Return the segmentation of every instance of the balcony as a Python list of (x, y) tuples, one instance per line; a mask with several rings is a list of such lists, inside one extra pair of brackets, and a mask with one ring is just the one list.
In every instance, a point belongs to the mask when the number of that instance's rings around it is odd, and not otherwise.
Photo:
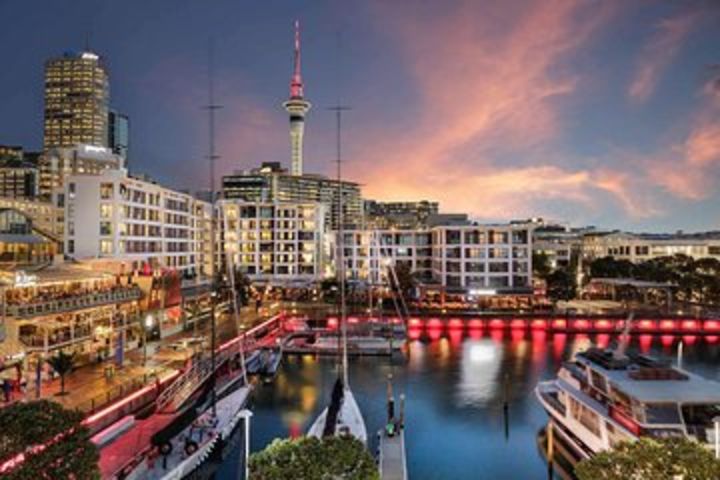
[(27, 319), (39, 316), (67, 312), (104, 305), (139, 300), (142, 296), (142, 292), (139, 287), (130, 287), (132, 288), (117, 289), (110, 291), (84, 294), (61, 299), (32, 301), (17, 305), (7, 305), (7, 315), (19, 319)]

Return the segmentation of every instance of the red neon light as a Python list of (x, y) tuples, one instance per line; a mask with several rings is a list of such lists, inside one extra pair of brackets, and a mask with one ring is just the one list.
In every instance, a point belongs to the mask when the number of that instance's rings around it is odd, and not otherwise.
[(411, 340), (416, 340), (420, 339), (422, 332), (421, 328), (416, 327), (412, 327), (408, 329), (408, 338)]
[(675, 330), (675, 322), (671, 320), (663, 320), (661, 321), (660, 322), (660, 329), (663, 330)]
[(518, 343), (524, 340), (525, 334), (525, 330), (523, 329), (512, 329), (511, 332), (511, 339), (512, 343)]
[(538, 319), (534, 319), (531, 324), (531, 328), (534, 330), (544, 330), (547, 328), (547, 324), (546, 320)]
[(474, 340), (478, 340), (482, 338), (483, 332), (481, 328), (470, 328), (468, 332), (470, 338)]
[(335, 318), (329, 318), (326, 323), (326, 328), (332, 330), (337, 329), (338, 325), (338, 320)]
[(468, 324), (469, 329), (482, 329), (483, 325), (483, 323), (481, 319), (480, 319), (474, 318), (476, 319), (471, 319)]
[(716, 335), (709, 335), (705, 337), (706, 342), (710, 344), (714, 344), (718, 342), (719, 337)]
[(647, 353), (650, 349), (652, 342), (653, 338), (652, 335), (651, 335), (644, 334), (639, 336), (640, 348), (642, 353)]
[(427, 323), (427, 328), (440, 329), (442, 329), (443, 325), (441, 321), (440, 320), (436, 318), (431, 318)]
[(603, 319), (595, 321), (595, 328), (601, 330), (608, 330), (612, 329), (612, 324), (609, 320)]
[(696, 341), (697, 340), (697, 336), (693, 335), (684, 335), (682, 338), (684, 343), (688, 345), (693, 345)]
[(408, 321), (408, 327), (412, 328), (415, 327), (420, 327), (422, 326), (422, 322), (421, 321), (419, 318), (410, 318)]
[(573, 328), (577, 330), (585, 330), (589, 328), (590, 327), (590, 323), (588, 320), (584, 319), (577, 319), (573, 321)]
[(395, 317), (394, 316), (391, 320), (391, 323), (395, 325), (398, 325), (402, 323), (402, 322), (401, 318)]
[(493, 329), (503, 328), (505, 325), (502, 319), (493, 319), (489, 321), (489, 326), (492, 330)]
[(716, 320), (706, 320), (704, 323), (704, 327), (703, 327), (705, 331), (715, 331), (720, 330), (720, 323)]
[(696, 330), (698, 327), (697, 322), (694, 320), (686, 320), (682, 321), (682, 328), (685, 330)]
[(358, 324), (359, 322), (358, 318), (356, 317), (349, 317), (348, 319), (348, 323), (351, 324)]
[(661, 342), (663, 346), (663, 347), (667, 348), (672, 346), (676, 337), (673, 335), (662, 335), (661, 338)]
[(442, 327), (429, 327), (428, 332), (428, 334), (431, 340), (435, 341), (441, 338), (442, 334)]
[(567, 328), (567, 321), (563, 319), (557, 319), (553, 320), (553, 326), (554, 328), (563, 329)]
[(451, 329), (462, 329), (464, 325), (463, 324), (462, 320), (455, 318), (449, 320), (448, 327)]
[(492, 329), (490, 332), (490, 336), (493, 341), (497, 343), (502, 343), (504, 332), (502, 329)]
[(526, 325), (524, 320), (520, 319), (513, 319), (510, 324), (511, 329), (524, 329)]
[(604, 349), (609, 345), (610, 338), (610, 334), (598, 334), (596, 338), (596, 344), (599, 348)]
[(639, 323), (639, 328), (645, 330), (653, 329), (654, 327), (654, 323), (650, 320), (641, 320)]

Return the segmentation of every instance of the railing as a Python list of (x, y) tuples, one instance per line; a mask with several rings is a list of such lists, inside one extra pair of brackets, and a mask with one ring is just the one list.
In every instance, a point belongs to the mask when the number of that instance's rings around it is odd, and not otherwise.
[(19, 318), (28, 318), (43, 315), (59, 313), (126, 301), (139, 300), (142, 296), (142, 292), (139, 287), (132, 287), (132, 288), (101, 293), (92, 293), (74, 296), (64, 299), (40, 301), (25, 303), (18, 305), (8, 305), (7, 310), (7, 315)]

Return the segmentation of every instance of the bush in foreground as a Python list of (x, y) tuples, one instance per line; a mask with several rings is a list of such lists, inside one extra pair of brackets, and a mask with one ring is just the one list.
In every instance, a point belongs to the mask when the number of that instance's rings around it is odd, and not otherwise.
[(353, 437), (336, 437), (332, 436), (321, 440), (314, 437), (304, 437), (297, 439), (275, 440), (262, 451), (252, 455), (250, 459), (250, 477), (254, 480), (288, 480), (292, 479), (319, 480), (379, 480), (378, 470), (373, 458), (362, 443)]
[(614, 450), (600, 453), (592, 458), (579, 463), (575, 470), (579, 480), (638, 480), (661, 479), (703, 480), (720, 479), (720, 461), (716, 460), (712, 451), (695, 442), (682, 438), (658, 439), (643, 438), (635, 442), (620, 443)]
[(83, 416), (80, 412), (67, 410), (56, 403), (45, 400), (26, 403), (17, 403), (0, 409), (0, 466), (13, 459), (17, 462), (14, 466), (1, 473), (0, 477), (6, 480), (72, 479), (77, 480), (100, 479), (98, 464), (99, 455), (95, 446), (90, 440), (90, 433), (81, 423)]

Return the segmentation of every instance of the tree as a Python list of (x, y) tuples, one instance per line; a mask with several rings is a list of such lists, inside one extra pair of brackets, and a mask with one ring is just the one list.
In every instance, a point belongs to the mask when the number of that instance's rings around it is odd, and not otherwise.
[(53, 370), (60, 376), (61, 384), (61, 388), (60, 395), (65, 395), (65, 379), (67, 374), (71, 373), (74, 367), (75, 359), (75, 352), (68, 354), (60, 350), (55, 356), (51, 357), (46, 360)]
[[(418, 282), (416, 277), (410, 265), (406, 263), (398, 263), (393, 267), (388, 267), (388, 276), (391, 280), (390, 283), (394, 292), (398, 292), (398, 288), (401, 295), (406, 298), (415, 298), (415, 288)], [(397, 282), (395, 282), (395, 278), (390, 271), (390, 268), (394, 268), (395, 274), (397, 278)]]
[(321, 439), (313, 437), (303, 437), (299, 439), (277, 439), (262, 451), (252, 455), (250, 459), (250, 478), (257, 480), (322, 479), (349, 480), (379, 480), (379, 473), (373, 458), (362, 443), (353, 437), (347, 436), (332, 436)]
[(90, 441), (91, 435), (87, 428), (82, 425), (83, 414), (78, 411), (67, 410), (55, 402), (43, 400), (26, 403), (15, 403), (0, 410), (0, 465), (24, 453), (23, 460), (3, 473), (3, 479), (8, 480), (73, 479), (81, 480), (101, 478), (98, 466), (99, 455), (96, 446)]
[(547, 293), (548, 297), (554, 300), (568, 300), (575, 298), (577, 286), (576, 277), (572, 274), (568, 268), (561, 268), (552, 272), (546, 277), (547, 287)]
[(543, 252), (532, 252), (532, 260), (533, 274), (537, 277), (541, 279), (545, 279), (549, 276), (552, 271), (552, 268), (547, 254)]
[(712, 452), (696, 442), (683, 438), (654, 439), (642, 438), (635, 442), (623, 442), (610, 451), (603, 452), (587, 460), (580, 462), (574, 470), (579, 480), (631, 480), (662, 479), (703, 480), (720, 478), (720, 461), (716, 460)]

